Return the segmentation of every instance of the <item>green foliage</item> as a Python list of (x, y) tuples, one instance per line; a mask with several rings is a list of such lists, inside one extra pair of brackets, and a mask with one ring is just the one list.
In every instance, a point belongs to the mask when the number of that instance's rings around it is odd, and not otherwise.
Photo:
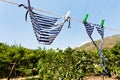
[(43, 55), (45, 55), (44, 58), (41, 58), (38, 63), (38, 68), (40, 77), (45, 80), (57, 80), (61, 78), (62, 79), (68, 80), (70, 79), (74, 79), (72, 80), (77, 79), (83, 77), (86, 75), (88, 75), (90, 73), (94, 73), (95, 68), (93, 64), (94, 64), (95, 58), (92, 56), (96, 54), (93, 52), (77, 51), (74, 50), (70, 48), (68, 48), (62, 52), (59, 50), (55, 52), (54, 50), (50, 50), (48, 54), (47, 52)]
[[(92, 51), (80, 50), (76, 50), (69, 47), (64, 50), (59, 49), (59, 48), (55, 50), (51, 49), (48, 50), (39, 48), (35, 50), (27, 49), (19, 45), (14, 45), (10, 46), (6, 44), (2, 43), (0, 43), (0, 78), (7, 77), (8, 77), (9, 74), (12, 67), (16, 60), (17, 60), (17, 63), (12, 77), (25, 76), (39, 75), (41, 80), (57, 80), (61, 79), (66, 80), (74, 80), (79, 79), (87, 75), (93, 75), (102, 74), (102, 69), (100, 63), (100, 59), (99, 55), (96, 51), (90, 50)], [(109, 49), (105, 49), (104, 48), (103, 53), (106, 59), (106, 64), (108, 72), (112, 75), (117, 74), (119, 75), (120, 73), (120, 43), (117, 43), (113, 48)]]
[(106, 57), (108, 57), (108, 60), (106, 61), (109, 72), (113, 75), (114, 74), (120, 74), (120, 66), (119, 68), (120, 64), (120, 43), (118, 43), (110, 50), (106, 51), (107, 53), (106, 52)]

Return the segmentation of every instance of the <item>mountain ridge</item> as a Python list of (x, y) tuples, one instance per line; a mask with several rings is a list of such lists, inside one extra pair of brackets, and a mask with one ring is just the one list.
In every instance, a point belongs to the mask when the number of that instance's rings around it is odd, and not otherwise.
[[(120, 42), (120, 34), (116, 35), (115, 35), (104, 38), (104, 44), (103, 48), (105, 49), (105, 48), (109, 49), (113, 47), (113, 45), (114, 47), (116, 43)], [(74, 48), (78, 50), (84, 50), (82, 49), (87, 50), (95, 50), (95, 48), (92, 42), (89, 42), (81, 46)], [(100, 43), (99, 45), (100, 41), (101, 40), (96, 40), (95, 42), (96, 42), (99, 47)]]

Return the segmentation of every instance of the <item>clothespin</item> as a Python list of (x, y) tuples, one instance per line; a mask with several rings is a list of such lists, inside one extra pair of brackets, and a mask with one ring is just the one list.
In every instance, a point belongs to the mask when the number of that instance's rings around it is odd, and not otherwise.
[(65, 23), (66, 21), (69, 22), (68, 27), (69, 28), (71, 28), (70, 25), (71, 22), (70, 21), (71, 17), (70, 19), (70, 11), (68, 11), (64, 17)]
[(68, 11), (65, 16), (64, 18), (67, 22), (70, 17), (70, 11)]
[(84, 23), (87, 21), (89, 14), (86, 14), (83, 20), (83, 24)]
[(105, 19), (101, 20), (101, 28), (105, 27), (104, 26), (104, 24), (105, 20), (103, 20)]

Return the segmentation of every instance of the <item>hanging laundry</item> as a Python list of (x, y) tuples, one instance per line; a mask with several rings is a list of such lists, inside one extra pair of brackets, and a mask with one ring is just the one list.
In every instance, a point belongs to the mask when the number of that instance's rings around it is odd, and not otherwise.
[[(87, 13), (83, 21), (83, 25), (85, 26), (86, 31), (88, 35), (92, 41), (94, 45), (98, 51), (101, 59), (101, 65), (103, 68), (103, 75), (106, 75), (107, 73), (105, 62), (105, 60), (102, 52), (103, 46), (104, 30), (104, 20), (102, 20), (101, 25), (98, 24), (94, 24), (87, 22), (88, 15)], [(91, 36), (95, 26), (95, 28), (96, 28), (101, 37), (100, 47), (99, 48), (93, 39), (92, 36)]]
[(86, 28), (86, 30), (89, 36), (91, 36), (94, 29), (94, 25), (93, 27), (90, 23), (86, 22), (85, 21), (84, 25)]
[(104, 29), (103, 24), (104, 26), (104, 20), (102, 20), (101, 23), (101, 25), (97, 25), (96, 27), (98, 32), (101, 36), (102, 40), (104, 37)]
[(64, 24), (64, 23), (68, 21), (69, 22), (68, 27), (70, 27), (70, 12), (68, 12), (64, 18), (64, 21), (58, 24), (55, 23), (61, 18), (59, 18), (47, 16), (33, 12), (32, 9), (33, 9), (30, 5), (30, 0), (28, 0), (28, 7), (24, 6), (26, 5), (20, 4), (19, 7), (23, 6), (26, 10), (27, 9), (26, 15), (25, 16), (25, 20), (27, 20), (27, 14), (29, 13), (32, 25), (33, 25), (33, 29), (36, 37), (38, 41), (40, 44), (49, 45), (52, 43), (57, 36), (61, 30)]

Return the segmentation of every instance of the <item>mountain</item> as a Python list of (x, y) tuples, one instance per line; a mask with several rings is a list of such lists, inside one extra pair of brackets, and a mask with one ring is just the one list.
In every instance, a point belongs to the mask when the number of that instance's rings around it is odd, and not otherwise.
[[(116, 43), (120, 42), (120, 35), (116, 35), (112, 36), (104, 38), (104, 48), (103, 46), (104, 50), (106, 47), (108, 49), (113, 47)], [(80, 50), (84, 49), (85, 50), (95, 50), (95, 48), (92, 42), (89, 42), (79, 47), (77, 47), (74, 49)], [(94, 41), (96, 42), (99, 47), (99, 44), (100, 40), (98, 40)]]

